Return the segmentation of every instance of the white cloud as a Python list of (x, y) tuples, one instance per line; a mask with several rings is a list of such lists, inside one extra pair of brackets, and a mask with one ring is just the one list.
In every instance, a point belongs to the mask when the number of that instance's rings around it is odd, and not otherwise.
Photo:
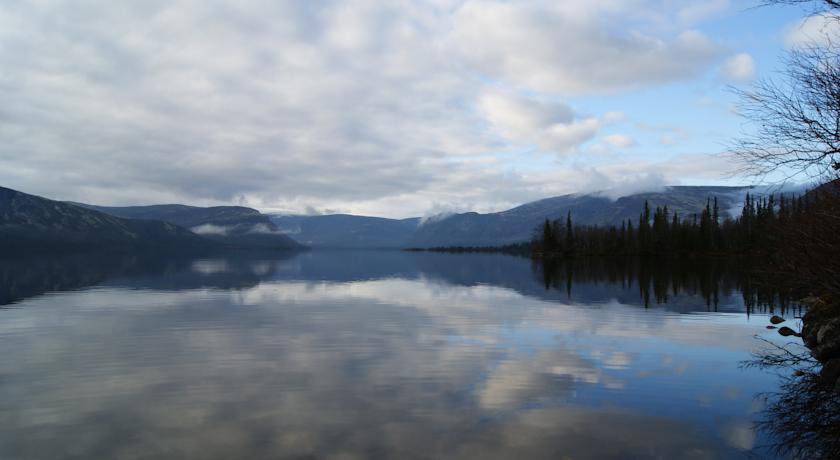
[(664, 190), (667, 185), (673, 185), (667, 181), (665, 177), (661, 172), (653, 171), (640, 171), (618, 175), (602, 172), (594, 169), (589, 176), (589, 184), (586, 188), (611, 199), (616, 200), (621, 197), (644, 192), (651, 192)]
[(817, 45), (825, 45), (831, 41), (835, 43), (840, 39), (840, 23), (837, 16), (829, 13), (823, 13), (809, 16), (788, 27), (785, 33), (784, 41), (787, 47), (792, 48), (800, 46)]
[(659, 2), (600, 0), (581, 2), (379, 1), (314, 2), (245, 0), (234, 3), (185, 1), (167, 2), (81, 2), (48, 4), (24, 0), (0, 11), (0, 155), (0, 184), (54, 198), (116, 205), (179, 202), (199, 205), (235, 203), (270, 210), (320, 209), (389, 215), (420, 215), (431, 203), (488, 210), (539, 197), (551, 189), (496, 152), (530, 145), (557, 154), (573, 152), (598, 135), (602, 125), (622, 122), (621, 114), (583, 115), (560, 101), (572, 94), (615, 91), (692, 78), (709, 70), (720, 53), (718, 45), (687, 26), (662, 28), (641, 12), (655, 10), (672, 19), (687, 14), (672, 4), (663, 9)]
[(604, 141), (610, 145), (617, 148), (629, 148), (637, 145), (636, 141), (631, 137), (627, 135), (619, 134), (615, 134), (604, 137)]
[(313, 8), (299, 2), (239, 2), (235, 8), (208, 2), (179, 2), (165, 6), (147, 5), (130, 12), (115, 4), (39, 8), (25, 4), (0, 13), (0, 34), (5, 45), (0, 51), (0, 68), (9, 69), (0, 88), (3, 146), (0, 155), (0, 182), (57, 198), (116, 203), (158, 201), (186, 201), (198, 204), (238, 201), (248, 205), (293, 208), (322, 204), (338, 196), (346, 204), (400, 193), (416, 193), (450, 179), (440, 171), (458, 174), (458, 163), (440, 167), (449, 157), (486, 151), (493, 143), (474, 127), (478, 120), (461, 106), (460, 98), (471, 99), (474, 90), (469, 81), (449, 69), (449, 60), (430, 39), (443, 30), (432, 14), (408, 2), (394, 10), (361, 0), (349, 8), (361, 16), (350, 21), (336, 8)]
[(452, 42), (461, 52), (464, 60), (477, 71), (521, 87), (568, 95), (620, 90), (691, 78), (704, 70), (719, 55), (719, 47), (700, 32), (689, 29), (670, 35), (660, 36), (643, 33), (645, 22), (639, 24), (635, 18), (633, 2), (621, 2), (598, 0), (584, 3), (574, 2), (542, 2), (530, 1), (513, 3), (487, 0), (470, 0), (455, 13)]
[(567, 168), (536, 173), (528, 176), (528, 189), (534, 197), (554, 196), (570, 193), (599, 193), (612, 199), (635, 193), (660, 190), (669, 185), (694, 184), (721, 184), (727, 173), (731, 172), (733, 166), (731, 160), (721, 155), (695, 154), (682, 154), (656, 160), (641, 160), (630, 162), (607, 162), (598, 165), (574, 164)]
[(246, 233), (257, 234), (276, 234), (281, 233), (280, 231), (272, 228), (266, 224), (260, 223), (254, 225), (246, 231)]
[(747, 421), (739, 421), (731, 422), (720, 428), (723, 438), (732, 446), (743, 451), (751, 451), (755, 446), (757, 436), (754, 424)]
[(563, 154), (577, 151), (579, 145), (593, 138), (601, 126), (601, 122), (593, 117), (579, 117), (570, 106), (560, 103), (547, 103), (532, 99), (524, 98), (498, 91), (487, 91), (479, 98), (479, 110), (497, 132), (509, 140), (521, 143), (537, 145), (541, 150)]
[(746, 53), (741, 53), (728, 58), (721, 67), (720, 74), (724, 79), (736, 82), (745, 82), (754, 79), (755, 75), (755, 64), (751, 55)]
[(202, 235), (227, 235), (232, 228), (229, 226), (222, 226), (211, 224), (204, 224), (190, 228), (191, 231), (197, 234)]
[(730, 0), (705, 0), (698, 2), (692, 2), (680, 10), (678, 16), (683, 23), (692, 23), (703, 20), (711, 16), (717, 15), (727, 10), (730, 6)]
[(605, 124), (613, 124), (622, 122), (626, 120), (626, 116), (623, 112), (615, 111), (611, 111), (604, 114), (603, 119)]

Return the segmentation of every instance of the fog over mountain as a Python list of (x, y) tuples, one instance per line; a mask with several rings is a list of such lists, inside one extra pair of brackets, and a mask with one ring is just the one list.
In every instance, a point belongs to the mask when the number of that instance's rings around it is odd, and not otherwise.
[(181, 249), (208, 249), (215, 245), (200, 236), (174, 224), (155, 220), (133, 219), (122, 218), (71, 204), (55, 201), (6, 188), (0, 187), (0, 250), (4, 253), (14, 251), (35, 251), (65, 249), (115, 249), (138, 250), (174, 248)]
[(298, 243), (284, 233), (266, 216), (254, 209), (238, 206), (197, 207), (175, 204), (122, 207), (107, 207), (76, 203), (76, 205), (126, 219), (141, 219), (163, 221), (183, 227), (205, 238), (231, 246), (254, 248), (273, 248), (286, 249), (300, 247)]
[(412, 218), (399, 220), (374, 217), (342, 215), (309, 216), (295, 215), (271, 215), (272, 220), (278, 227), (301, 243), (317, 247), (359, 248), (364, 247), (418, 247), (422, 248), (448, 246), (495, 246), (526, 241), (530, 239), (535, 228), (546, 219), (565, 218), (570, 211), (575, 224), (618, 224), (627, 219), (636, 221), (646, 200), (651, 207), (665, 206), (685, 217), (700, 212), (708, 200), (717, 197), (720, 210), (737, 209), (749, 187), (701, 186), (670, 186), (658, 191), (632, 194), (614, 199), (598, 194), (570, 194), (532, 202), (501, 212), (484, 214), (473, 212), (451, 214), (429, 219)]

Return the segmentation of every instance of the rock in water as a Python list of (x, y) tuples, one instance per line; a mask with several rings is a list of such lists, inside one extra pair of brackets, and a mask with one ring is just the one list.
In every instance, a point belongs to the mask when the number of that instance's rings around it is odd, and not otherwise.
[(775, 315), (774, 315), (770, 318), (770, 322), (775, 325), (775, 324), (779, 324), (786, 321), (785, 320), (785, 319), (779, 316)]
[(799, 334), (794, 331), (794, 330), (790, 328), (785, 326), (786, 327), (783, 327), (778, 330), (779, 334), (786, 337), (789, 336), (799, 336)]

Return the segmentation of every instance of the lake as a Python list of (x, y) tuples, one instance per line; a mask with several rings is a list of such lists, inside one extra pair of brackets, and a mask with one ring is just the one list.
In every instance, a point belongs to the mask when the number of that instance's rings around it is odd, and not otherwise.
[(297, 254), (244, 253), (210, 257), (80, 256), (43, 257), (0, 261), (0, 453), (1, 459), (133, 458), (715, 458), (772, 457), (770, 436), (752, 428), (765, 405), (758, 395), (778, 389), (777, 375), (740, 365), (765, 344), (755, 336), (778, 342), (785, 340), (766, 328), (770, 314), (795, 314), (767, 307), (740, 263), (723, 261), (699, 262), (582, 261), (545, 267), (524, 258), (498, 254), (446, 254), (391, 251), (314, 251)]

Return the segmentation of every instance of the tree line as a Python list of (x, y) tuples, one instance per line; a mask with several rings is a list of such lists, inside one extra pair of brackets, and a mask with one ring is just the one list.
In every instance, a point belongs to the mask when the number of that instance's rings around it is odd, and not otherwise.
[(564, 219), (546, 220), (536, 231), (531, 246), (532, 255), (543, 258), (567, 257), (581, 255), (756, 255), (774, 253), (792, 226), (812, 221), (813, 210), (819, 208), (821, 199), (826, 199), (825, 194), (812, 191), (798, 196), (780, 194), (761, 197), (747, 193), (739, 216), (733, 218), (719, 209), (717, 198), (709, 198), (700, 213), (681, 215), (665, 206), (652, 209), (647, 200), (637, 220), (629, 219), (618, 225), (575, 225), (570, 211)]

